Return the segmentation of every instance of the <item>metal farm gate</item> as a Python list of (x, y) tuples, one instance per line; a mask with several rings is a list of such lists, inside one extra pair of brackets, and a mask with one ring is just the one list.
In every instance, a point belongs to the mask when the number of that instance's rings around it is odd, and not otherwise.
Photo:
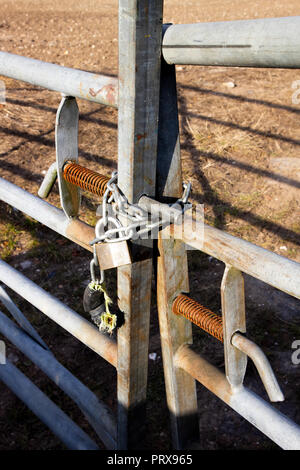
[[(283, 449), (300, 449), (300, 427), (244, 386), (243, 382), (248, 356), (254, 361), (271, 401), (282, 401), (283, 396), (269, 363), (260, 348), (246, 337), (243, 273), (248, 274), (300, 300), (300, 264), (205, 224), (194, 237), (190, 236), (194, 224), (191, 216), (180, 217), (187, 199), (189, 187), (182, 192), (175, 64), (258, 67), (300, 68), (300, 17), (183, 25), (162, 24), (163, 0), (119, 0), (119, 79), (84, 72), (0, 51), (0, 75), (23, 81), (62, 93), (62, 99), (56, 117), (56, 162), (50, 167), (37, 197), (0, 177), (0, 199), (93, 253), (91, 268), (94, 274), (99, 261), (102, 274), (109, 266), (118, 268), (118, 290), (119, 308), (124, 314), (124, 324), (118, 328), (117, 341), (4, 262), (0, 260), (0, 280), (115, 367), (117, 371), (118, 417), (85, 386), (58, 362), (2, 287), (0, 291), (0, 299), (18, 322), (19, 327), (0, 312), (0, 332), (12, 342), (70, 396), (80, 408), (106, 447), (110, 449), (139, 448), (146, 421), (145, 417), (152, 268), (156, 262), (157, 286), (157, 300), (167, 399), (171, 420), (174, 449), (185, 449), (188, 441), (199, 439), (198, 413), (195, 380), (200, 382)], [(118, 172), (109, 179), (78, 164), (78, 98), (118, 108)], [(97, 449), (96, 443), (69, 418), (14, 366), (8, 362), (0, 367), (0, 377), (70, 449)], [(218, 316), (188, 297), (189, 292), (186, 244), (226, 263), (221, 287), (222, 317)], [(192, 321), (224, 343), (225, 375), (192, 350)], [(79, 220), (80, 187), (104, 197), (104, 219), (97, 230)], [(57, 177), (63, 211), (44, 201)], [(163, 216), (151, 226), (144, 218), (152, 209)], [(150, 229), (159, 227), (158, 242), (146, 236)], [(116, 212), (110, 221), (106, 211), (113, 200)], [(133, 237), (133, 228), (139, 229), (140, 237)]]

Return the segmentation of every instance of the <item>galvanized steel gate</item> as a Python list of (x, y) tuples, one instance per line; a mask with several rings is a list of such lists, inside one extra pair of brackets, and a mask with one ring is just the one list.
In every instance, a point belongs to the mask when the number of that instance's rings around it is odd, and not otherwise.
[[(0, 74), (63, 93), (56, 121), (56, 162), (49, 172), (39, 194), (46, 196), (57, 173), (63, 211), (1, 178), (0, 183), (0, 199), (13, 206), (69, 239), (91, 251), (90, 241), (94, 238), (94, 229), (77, 218), (80, 201), (80, 189), (64, 180), (64, 166), (69, 159), (77, 165), (78, 157), (77, 133), (78, 117), (77, 98), (117, 107), (119, 111), (118, 140), (118, 184), (130, 203), (138, 203), (144, 194), (161, 201), (180, 197), (182, 188), (175, 68), (175, 64), (300, 68), (300, 17), (187, 25), (162, 25), (163, 0), (119, 0), (119, 80), (0, 52)], [(192, 240), (188, 235), (193, 222), (185, 219), (185, 228), (180, 239), (175, 238), (171, 227), (171, 238), (164, 237), (164, 230), (159, 231), (157, 266), (157, 299), (167, 399), (171, 417), (174, 449), (184, 449), (188, 442), (199, 438), (197, 401), (195, 380), (199, 381), (279, 445), (287, 449), (300, 449), (300, 428), (259, 397), (243, 386), (247, 355), (254, 360), (271, 400), (281, 400), (282, 396), (272, 371), (262, 351), (241, 334), (245, 332), (244, 287), (242, 273), (246, 273), (300, 299), (299, 264), (204, 224), (204, 235)], [(118, 415), (116, 420), (108, 408), (89, 390), (57, 361), (42, 340), (8, 296), (4, 289), (0, 288), (0, 300), (14, 316), (20, 328), (0, 312), (0, 331), (62, 388), (80, 407), (106, 447), (120, 449), (139, 448), (146, 420), (145, 413), (152, 269), (154, 249), (152, 241), (135, 242), (132, 246), (133, 260), (131, 264), (118, 267), (118, 293), (120, 309), (124, 312), (125, 322), (118, 330), (117, 343), (82, 317), (4, 262), (0, 260), (0, 280), (117, 368)], [(97, 445), (14, 366), (8, 363), (0, 366), (0, 377), (61, 439), (69, 448), (94, 449)], [(222, 261), (226, 266), (221, 287), (222, 305), (222, 320), (181, 293), (189, 292), (185, 243)], [(224, 342), (226, 376), (191, 349), (192, 335), (191, 320)]]

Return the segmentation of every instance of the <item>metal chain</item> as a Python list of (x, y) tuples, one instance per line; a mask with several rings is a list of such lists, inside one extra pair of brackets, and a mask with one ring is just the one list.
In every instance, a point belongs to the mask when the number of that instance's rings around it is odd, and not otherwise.
[[(102, 216), (97, 223), (95, 227), (95, 239), (90, 242), (91, 246), (101, 242), (111, 243), (130, 240), (134, 238), (138, 238), (142, 235), (150, 231), (170, 223), (170, 221), (165, 219), (160, 219), (151, 223), (149, 221), (149, 213), (137, 205), (129, 203), (127, 199), (116, 184), (117, 176), (116, 170), (107, 184), (107, 188), (104, 194), (102, 204)], [(184, 189), (183, 196), (174, 203), (170, 208), (184, 210), (183, 206), (187, 204), (188, 199), (192, 183), (184, 184)], [(120, 216), (130, 220), (131, 223), (125, 227), (120, 221)], [(114, 217), (108, 214), (108, 205), (113, 208)], [(107, 229), (109, 223), (115, 227)]]

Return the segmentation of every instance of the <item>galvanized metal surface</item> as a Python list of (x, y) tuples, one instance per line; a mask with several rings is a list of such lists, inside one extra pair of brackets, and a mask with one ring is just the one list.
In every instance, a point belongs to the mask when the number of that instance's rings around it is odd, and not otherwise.
[(259, 373), (261, 379), (264, 385), (269, 397), (270, 401), (274, 402), (283, 401), (284, 397), (276, 378), (269, 362), (267, 358), (261, 349), (252, 341), (238, 333), (236, 333), (232, 336), (231, 341), (232, 345), (244, 354), (250, 357), (254, 363)]
[(5, 52), (0, 52), (0, 75), (19, 80), (55, 91), (63, 93), (67, 96), (71, 96), (115, 107), (118, 105), (118, 79), (116, 78), (91, 73), (29, 58)]
[[(249, 356), (254, 362), (271, 401), (282, 401), (284, 398), (268, 360), (262, 351), (257, 345), (240, 333), (245, 330), (245, 314), (243, 284), (241, 273), (233, 268), (227, 268), (222, 283), (222, 306), (227, 318), (227, 326), (222, 325), (222, 318), (203, 306), (199, 303), (185, 295), (179, 294), (174, 301), (172, 305), (172, 312), (176, 315), (181, 315), (205, 331), (224, 343), (226, 377), (233, 388), (237, 388), (242, 385), (247, 365), (247, 356)], [(240, 328), (236, 328), (239, 324)]]
[(178, 240), (170, 240), (159, 238), (158, 245), (159, 254), (157, 268), (157, 301), (160, 331), (166, 393), (171, 422), (172, 440), (173, 447), (178, 450), (185, 448), (189, 440), (198, 440), (199, 436), (198, 413), (196, 387), (194, 379), (181, 369), (176, 368), (174, 360), (174, 354), (179, 347), (186, 343), (192, 344), (192, 324), (186, 319), (172, 314), (172, 301), (179, 293), (188, 291), (188, 271), (185, 247), (183, 243)]
[(235, 387), (242, 385), (247, 365), (247, 355), (234, 347), (231, 341), (233, 334), (237, 332), (246, 333), (245, 295), (244, 294), (244, 281), (242, 273), (238, 270), (232, 267), (227, 265), (224, 272), (221, 287), (222, 313), (223, 332), (224, 344), (225, 369), (227, 378), (230, 384)]
[(174, 25), (170, 26), (165, 33), (163, 41), (163, 56), (168, 64), (181, 64), (219, 66), (300, 68), (300, 16), (296, 17), (276, 18), (205, 23)]
[[(151, 214), (152, 218), (157, 216), (164, 219), (170, 223), (174, 223), (182, 221), (182, 209), (178, 207), (179, 208), (173, 208), (168, 204), (157, 201), (147, 196), (142, 196), (139, 200), (138, 205)], [(167, 188), (165, 188), (164, 194), (167, 194)], [(160, 197), (166, 197), (165, 195)]]
[(100, 243), (96, 245), (96, 252), (99, 260), (100, 268), (103, 270), (111, 269), (125, 265), (131, 264), (132, 261), (127, 241), (120, 241), (122, 242), (110, 243)]
[(19, 370), (9, 362), (7, 361), (5, 365), (0, 365), (0, 380), (8, 386), (29, 408), (68, 448), (74, 450), (98, 450), (97, 444), (55, 404)]
[(65, 236), (67, 227), (70, 222), (66, 217), (63, 211), (45, 201), (44, 201), (24, 190), (18, 186), (0, 177), (0, 200), (7, 203), (45, 225), (60, 234)]
[(176, 353), (175, 359), (177, 367), (183, 369), (237, 412), (282, 448), (288, 450), (300, 450), (300, 427), (254, 393), (242, 386), (232, 389), (224, 374), (218, 369), (191, 349), (188, 345), (183, 345)]
[(0, 332), (21, 351), (34, 363), (77, 404), (97, 433), (107, 448), (114, 449), (116, 445), (116, 423), (111, 411), (104, 403), (100, 402), (94, 394), (78, 379), (61, 364), (54, 356), (51, 352), (46, 350), (33, 340), (24, 332), (11, 321), (0, 311)]
[(180, 237), (185, 243), (218, 259), (231, 266), (289, 294), (300, 299), (300, 286), (299, 282), (300, 274), (300, 264), (239, 238), (233, 236), (225, 232), (204, 224), (204, 228), (203, 237), (201, 233), (193, 234), (193, 221), (191, 217), (184, 220), (184, 229), (182, 226), (176, 233), (180, 232)]
[(38, 196), (42, 198), (47, 198), (50, 193), (53, 186), (56, 181), (57, 177), (57, 163), (53, 162), (50, 166), (38, 191)]
[[(182, 183), (181, 164), (178, 107), (175, 66), (167, 64), (162, 57), (161, 63), (159, 115), (158, 140), (157, 155), (157, 170), (156, 195), (158, 200), (162, 201), (171, 197), (176, 198), (180, 197), (182, 192)], [(163, 35), (168, 26), (169, 25), (163, 25)]]
[(63, 169), (66, 162), (71, 161), (77, 164), (78, 160), (78, 127), (79, 111), (75, 97), (63, 96), (56, 115), (55, 134), (56, 159), (57, 167), (57, 173), (61, 205), (67, 217), (76, 217), (79, 211), (81, 199), (80, 188), (68, 182), (64, 177), (64, 173)]
[(162, 0), (120, 0), (119, 5), (119, 100), (118, 143), (118, 184), (130, 202), (137, 202), (141, 195), (155, 196), (156, 160), (159, 96), (160, 65), (162, 24)]
[(0, 177), (0, 199), (28, 215), (51, 229), (82, 246), (86, 249), (92, 252), (93, 248), (89, 243), (95, 236), (94, 228), (77, 219), (70, 219), (66, 217), (63, 211), (45, 201), (44, 201), (10, 182)]
[(70, 333), (79, 340), (98, 354), (115, 367), (117, 366), (117, 347), (115, 341), (111, 338), (99, 332), (97, 328), (74, 311), (49, 293), (44, 290), (32, 281), (27, 278), (18, 271), (0, 259), (0, 280), (6, 285), (16, 292), (42, 312)]
[(0, 302), (4, 305), (24, 331), (30, 336), (46, 350), (50, 350), (46, 344), (24, 315), (19, 309), (9, 296), (5, 290), (1, 285), (0, 287)]
[[(136, 203), (142, 194), (155, 196), (157, 133), (159, 105), (159, 89), (163, 0), (119, 0), (119, 102), (118, 125), (118, 185), (130, 203)], [(151, 253), (147, 259), (118, 269), (118, 289), (119, 305), (125, 316), (125, 322), (118, 332), (118, 449), (141, 447), (145, 434), (145, 422), (148, 356), (148, 349), (152, 270)]]
[[(157, 301), (166, 393), (171, 422), (172, 444), (175, 449), (185, 449), (189, 440), (197, 441), (199, 437), (198, 412), (195, 380), (182, 370), (175, 367), (174, 362), (174, 354), (180, 345), (187, 343), (192, 343), (192, 328), (190, 322), (183, 318), (172, 315), (172, 303), (175, 297), (182, 292), (188, 292), (189, 288), (187, 256), (184, 243), (178, 240), (166, 239), (163, 232), (159, 233), (157, 267)], [(178, 116), (175, 67), (162, 62), (161, 68), (159, 121), (158, 136), (157, 186), (156, 195), (158, 200), (181, 197), (182, 190)], [(148, 197), (142, 197), (144, 201)], [(150, 199), (150, 209), (152, 204)]]

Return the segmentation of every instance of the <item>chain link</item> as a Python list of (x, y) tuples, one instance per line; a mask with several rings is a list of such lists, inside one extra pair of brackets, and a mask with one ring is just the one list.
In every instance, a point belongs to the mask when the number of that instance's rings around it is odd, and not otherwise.
[[(95, 239), (90, 242), (91, 246), (101, 242), (113, 243), (138, 238), (142, 235), (155, 229), (169, 224), (171, 220), (163, 219), (159, 219), (154, 222), (149, 222), (149, 213), (137, 205), (129, 203), (127, 199), (116, 184), (117, 176), (116, 170), (107, 184), (107, 188), (104, 194), (102, 204), (102, 216), (97, 223), (95, 227)], [(177, 209), (184, 211), (184, 207), (187, 203), (191, 188), (191, 183), (183, 184), (184, 188), (183, 196), (170, 206), (170, 210)], [(120, 217), (126, 218), (130, 223), (124, 227), (120, 221)], [(108, 206), (112, 207), (115, 216), (108, 215)], [(109, 224), (115, 226), (112, 228), (108, 228)]]

